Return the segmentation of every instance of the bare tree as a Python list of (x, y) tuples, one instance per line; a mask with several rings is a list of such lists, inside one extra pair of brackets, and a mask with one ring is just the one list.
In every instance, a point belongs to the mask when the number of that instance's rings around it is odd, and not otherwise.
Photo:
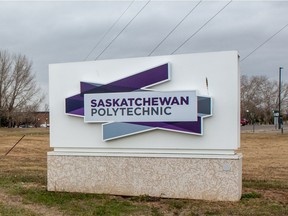
[[(279, 102), (278, 99), (278, 82), (270, 80), (265, 76), (254, 76), (250, 77), (243, 75), (241, 77), (241, 114), (242, 118), (249, 118), (249, 120), (256, 120), (262, 123), (273, 123), (273, 110), (277, 110)], [(281, 101), (284, 113), (287, 113), (288, 105), (288, 83), (282, 84), (282, 88)]]
[(7, 120), (7, 107), (6, 94), (9, 88), (10, 88), (11, 82), (10, 74), (12, 62), (11, 58), (8, 52), (6, 51), (0, 51), (0, 125)]
[(266, 77), (264, 77), (264, 79), (262, 83), (261, 84), (261, 90), (260, 94), (261, 100), (261, 115), (262, 122), (267, 123), (272, 123), (273, 121), (273, 112), (276, 108), (277, 104), (276, 98), (277, 100), (277, 85), (276, 81), (271, 81)]
[[(288, 83), (282, 83), (281, 90), (281, 114), (282, 116), (284, 121), (287, 121), (288, 109)], [(277, 95), (277, 97), (277, 110), (278, 108), (279, 101), (278, 103), (279, 100)]]
[(35, 80), (35, 76), (32, 72), (32, 62), (28, 60), (26, 56), (21, 54), (13, 55), (10, 54), (6, 51), (0, 51), (0, 112), (1, 110), (0, 117), (3, 120), (8, 121), (10, 127), (12, 126), (16, 118), (17, 113), (24, 112), (28, 109), (30, 110), (32, 109), (36, 110), (40, 104), (43, 99), (40, 89), (37, 85)]
[(252, 77), (250, 78), (246, 76), (242, 76), (241, 79), (241, 113), (242, 117), (245, 117), (253, 121), (259, 117), (261, 102), (262, 104), (261, 93), (261, 84), (263, 81), (263, 77)]

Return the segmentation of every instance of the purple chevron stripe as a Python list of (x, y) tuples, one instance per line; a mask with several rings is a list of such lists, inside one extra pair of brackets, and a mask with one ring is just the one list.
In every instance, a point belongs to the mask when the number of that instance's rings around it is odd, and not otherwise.
[(93, 83), (81, 82), (80, 82), (80, 90), (81, 94), (82, 94), (86, 92), (96, 88), (103, 85), (99, 84)]
[(197, 121), (193, 122), (132, 122), (127, 122), (130, 124), (135, 124), (144, 126), (148, 126), (153, 128), (157, 127), (158, 128), (171, 130), (180, 131), (184, 132), (201, 134), (201, 117), (198, 116)]
[(98, 87), (92, 88), (89, 90), (81, 93), (89, 94), (90, 93), (103, 93), (122, 92), (129, 92), (133, 91), (138, 90), (145, 87), (157, 84), (157, 83), (169, 80), (169, 67), (168, 63), (163, 65), (159, 66), (127, 77)]
[(109, 83), (105, 85), (91, 83), (81, 82), (80, 87), (81, 93), (68, 98), (66, 98), (65, 107), (65, 111), (67, 114), (71, 114), (75, 115), (84, 116), (84, 112), (74, 111), (79, 110), (84, 107), (84, 94), (95, 93), (100, 93), (123, 92), (129, 92), (137, 90), (149, 86), (154, 85), (160, 82), (167, 81), (169, 80), (169, 64), (167, 63), (154, 68), (150, 69), (122, 79)]
[(71, 115), (84, 116), (84, 108), (78, 108), (80, 109), (76, 109), (70, 112)]
[(169, 67), (170, 66), (167, 64), (162, 65), (131, 76), (125, 78), (111, 83), (107, 85), (120, 88), (125, 88), (129, 87), (130, 91), (134, 91), (148, 86), (154, 85), (158, 83), (169, 79)]
[[(67, 114), (74, 114), (73, 112), (76, 110), (83, 108), (84, 108), (84, 97), (79, 94), (68, 98), (66, 98), (65, 103), (65, 109)], [(84, 113), (83, 111), (83, 115), (84, 117)]]

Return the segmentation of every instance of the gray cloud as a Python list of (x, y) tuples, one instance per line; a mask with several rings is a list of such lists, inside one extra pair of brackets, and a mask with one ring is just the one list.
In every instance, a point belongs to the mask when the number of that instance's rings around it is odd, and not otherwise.
[[(131, 2), (127, 1), (111, 1), (41, 2), (0, 2), (0, 20), (1, 32), (0, 49), (5, 49), (10, 51), (27, 55), (34, 62), (34, 70), (40, 84), (44, 89), (48, 89), (48, 64), (53, 63), (76, 61), (83, 61), (88, 54), (104, 34), (123, 12)], [(238, 50), (241, 57), (243, 58), (264, 41), (288, 23), (288, 2), (270, 1), (234, 1), (174, 54), (231, 50)], [(103, 54), (99, 59), (106, 59), (147, 56), (158, 44), (190, 10), (198, 3), (194, 1), (151, 1), (147, 6)], [(273, 79), (277, 79), (278, 66), (283, 66), (283, 80), (288, 81), (288, 65), (287, 61), (288, 47), (288, 27), (270, 41), (242, 62), (240, 64), (241, 73), (249, 75), (265, 75)], [(174, 50), (225, 5), (228, 1), (204, 1), (195, 10), (167, 39), (152, 55), (169, 55)], [(122, 29), (146, 2), (144, 1), (136, 1), (93, 53), (89, 56), (88, 60), (93, 60)]]

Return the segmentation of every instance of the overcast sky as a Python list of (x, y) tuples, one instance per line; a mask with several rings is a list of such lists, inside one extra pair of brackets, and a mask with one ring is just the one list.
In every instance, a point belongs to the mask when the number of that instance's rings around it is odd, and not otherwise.
[[(202, 1), (171, 34), (171, 31), (200, 1), (150, 1), (147, 5), (147, 1), (56, 1), (0, 1), (0, 49), (23, 54), (33, 61), (33, 70), (41, 87), (48, 92), (48, 65), (52, 63), (70, 62), (100, 59), (109, 59), (135, 57), (146, 57), (170, 32), (169, 36), (151, 55), (170, 55), (177, 49), (174, 54), (238, 50), (241, 58), (240, 63), (241, 74), (250, 75), (265, 75), (274, 80), (278, 80), (278, 70), (280, 66), (284, 67), (283, 71), (283, 80), (288, 83), (288, 25), (288, 1), (233, 1), (228, 5), (229, 1)], [(267, 42), (249, 56), (249, 54), (266, 41)], [(135, 16), (141, 9), (141, 13)], [(189, 38), (188, 42), (182, 44)]]

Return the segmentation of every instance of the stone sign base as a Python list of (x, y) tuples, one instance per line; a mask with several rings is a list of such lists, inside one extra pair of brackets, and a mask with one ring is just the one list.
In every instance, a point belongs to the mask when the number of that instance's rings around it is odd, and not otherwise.
[(48, 191), (55, 191), (78, 192), (89, 193), (122, 195), (133, 196), (146, 195), (155, 197), (176, 198), (227, 201), (237, 201), (241, 198), (242, 188), (242, 154), (228, 155), (155, 155), (151, 156), (147, 155), (136, 155), (138, 156), (129, 155), (101, 154), (93, 153), (88, 154), (82, 153), (48, 152)]

